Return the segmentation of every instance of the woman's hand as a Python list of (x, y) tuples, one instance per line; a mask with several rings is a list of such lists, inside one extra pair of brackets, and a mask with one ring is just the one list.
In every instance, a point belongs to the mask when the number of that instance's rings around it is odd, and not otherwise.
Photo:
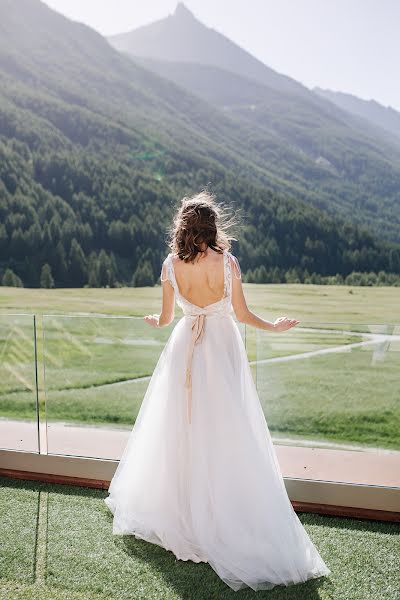
[(150, 325), (154, 327), (159, 327), (159, 315), (155, 314), (151, 315), (148, 315), (144, 317), (144, 320)]
[(279, 332), (283, 332), (297, 325), (300, 321), (295, 319), (291, 319), (286, 316), (282, 317), (277, 318), (273, 324), (273, 330)]

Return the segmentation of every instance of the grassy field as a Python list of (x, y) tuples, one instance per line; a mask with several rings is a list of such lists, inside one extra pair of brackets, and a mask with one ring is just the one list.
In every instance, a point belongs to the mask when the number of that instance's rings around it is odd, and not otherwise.
[[(249, 588), (234, 592), (222, 582), (208, 564), (177, 560), (172, 552), (131, 536), (112, 536), (112, 516), (103, 500), (107, 495), (105, 491), (0, 478), (0, 598), (6, 600), (108, 600), (112, 598), (131, 600), (210, 600), (247, 599), (256, 597), (254, 591)], [(300, 513), (299, 518), (331, 571), (330, 576), (287, 587), (279, 586), (267, 591), (257, 591), (257, 597), (272, 600), (396, 600), (400, 584), (397, 560), (399, 549), (399, 525)]]
[[(400, 303), (400, 288), (349, 288), (344, 286), (256, 285), (245, 284), (249, 307), (271, 320), (283, 314), (300, 317), (300, 326), (278, 335), (240, 326), (263, 407), (271, 432), (277, 436), (368, 445), (375, 447), (400, 449), (400, 343), (395, 336), (400, 336), (400, 327), (396, 325)], [(34, 419), (36, 412), (33, 325), (33, 313), (37, 314), (37, 348), (39, 364), (39, 402), (43, 419), (46, 399), (48, 420), (103, 425), (132, 426), (155, 365), (174, 325), (158, 330), (151, 328), (139, 317), (128, 317), (135, 313), (141, 315), (159, 311), (160, 287), (136, 289), (39, 290), (0, 288), (0, 415), (5, 418)], [(380, 341), (371, 343), (370, 333), (384, 335)], [(7, 316), (11, 312), (28, 315)]]
[[(373, 287), (284, 284), (244, 284), (244, 289), (248, 304), (252, 310), (271, 320), (283, 315), (321, 323), (335, 322), (360, 323), (400, 323), (400, 288), (392, 287)], [(159, 285), (154, 287), (103, 289), (90, 288), (78, 289), (60, 289), (54, 290), (0, 287), (0, 312), (24, 312), (42, 314), (87, 312), (107, 314), (140, 316), (160, 311), (161, 289)], [(180, 314), (181, 309), (177, 308), (176, 315)]]

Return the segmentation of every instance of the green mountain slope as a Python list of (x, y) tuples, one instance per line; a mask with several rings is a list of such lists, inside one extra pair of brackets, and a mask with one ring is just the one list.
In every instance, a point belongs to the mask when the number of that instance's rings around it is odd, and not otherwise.
[(220, 199), (243, 211), (245, 216), (239, 243), (235, 247), (244, 272), (263, 268), (260, 276), (281, 279), (289, 269), (302, 277), (305, 273), (347, 274), (354, 270), (400, 272), (400, 246), (376, 240), (367, 230), (347, 224), (295, 199), (272, 192), (266, 185), (270, 180), (269, 171), (263, 167), (261, 155), (240, 143), (247, 125), (238, 124), (215, 107), (124, 57), (91, 29), (62, 17), (38, 0), (0, 0), (0, 276), (6, 284), (10, 277), (8, 267), (29, 286), (49, 283), (48, 271), (41, 269), (48, 263), (56, 286), (115, 285), (117, 281), (142, 285), (156, 282), (165, 249), (164, 237), (175, 203), (184, 194), (196, 192), (209, 182)]
[(179, 85), (187, 91), (196, 94), (223, 112), (222, 119), (228, 116), (236, 123), (240, 139), (236, 147), (245, 150), (246, 156), (268, 174), (268, 185), (278, 191), (298, 197), (334, 215), (339, 215), (355, 223), (365, 224), (383, 237), (400, 241), (400, 146), (394, 138), (377, 126), (360, 119), (298, 83), (275, 72), (216, 31), (205, 26), (180, 4), (174, 14), (164, 19), (130, 32), (109, 38), (115, 47), (133, 58), (136, 64), (140, 64)]

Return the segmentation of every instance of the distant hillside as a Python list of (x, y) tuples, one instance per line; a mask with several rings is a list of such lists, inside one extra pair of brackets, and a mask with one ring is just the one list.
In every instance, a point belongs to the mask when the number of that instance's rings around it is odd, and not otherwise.
[(241, 151), (268, 176), (267, 185), (276, 191), (299, 198), (333, 215), (338, 215), (352, 222), (366, 225), (382, 237), (400, 242), (400, 146), (394, 138), (380, 128), (351, 114), (298, 83), (272, 70), (216, 31), (202, 24), (180, 3), (173, 15), (141, 28), (108, 39), (115, 47), (131, 57), (135, 62), (172, 81), (189, 92), (197, 95), (220, 110), (221, 120), (229, 116), (238, 128), (239, 141), (236, 150)]
[[(400, 273), (400, 246), (378, 240), (366, 229), (346, 223), (289, 196), (270, 191), (283, 172), (273, 177), (271, 165), (264, 165), (252, 125), (241, 124), (207, 102), (138, 65), (112, 48), (100, 35), (84, 25), (67, 20), (38, 0), (1, 0), (0, 11), (0, 278), (4, 286), (18, 276), (26, 286), (50, 285), (65, 286), (130, 284), (151, 285), (157, 281), (165, 251), (165, 232), (178, 198), (198, 191), (210, 182), (219, 199), (241, 210), (244, 216), (239, 243), (234, 246), (245, 274), (250, 273), (259, 281), (301, 280), (309, 274), (346, 275), (354, 271), (383, 271)], [(289, 186), (297, 187), (289, 178)]]
[(363, 118), (375, 125), (380, 127), (389, 133), (400, 138), (400, 113), (389, 106), (385, 107), (374, 100), (364, 100), (350, 94), (323, 89), (317, 87), (313, 90), (322, 97), (328, 99), (341, 108), (352, 114)]

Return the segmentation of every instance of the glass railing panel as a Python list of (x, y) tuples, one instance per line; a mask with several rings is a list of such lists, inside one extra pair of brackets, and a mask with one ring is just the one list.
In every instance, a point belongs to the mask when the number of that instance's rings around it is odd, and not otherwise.
[(45, 315), (43, 321), (47, 435), (47, 453), (115, 459), (120, 457), (139, 410), (152, 373), (159, 357), (175, 324), (160, 329), (151, 327), (141, 318), (132, 317)]
[[(302, 460), (302, 449), (335, 450), (341, 452), (369, 452), (371, 460), (363, 463), (373, 469), (373, 458), (379, 454), (387, 460), (398, 461), (400, 456), (399, 421), (400, 327), (393, 325), (372, 325), (302, 322), (300, 326), (280, 334), (266, 332), (237, 323), (244, 342), (266, 419), (275, 444), (280, 448), (296, 448), (296, 455), (288, 455), (290, 471), (295, 477), (330, 480), (326, 470), (296, 471), (296, 459)], [(142, 318), (58, 315), (43, 316), (47, 435), (47, 449), (49, 453), (119, 460), (136, 418), (156, 363), (178, 319), (167, 328), (152, 329)], [(349, 481), (339, 462), (331, 472), (331, 480)], [(342, 453), (344, 462), (350, 456)]]
[[(400, 470), (400, 326), (391, 324), (309, 323), (303, 322), (285, 333), (273, 333), (257, 330), (257, 358), (250, 363), (256, 372), (256, 385), (270, 432), (276, 444), (308, 448), (334, 449), (340, 451), (362, 451), (371, 453), (370, 469), (377, 454), (387, 456), (386, 463), (391, 468), (397, 464)], [(389, 477), (388, 482), (397, 483)]]
[(37, 383), (37, 371), (35, 333), (36, 324), (34, 315), (24, 314), (0, 314), (0, 449), (35, 452), (39, 452), (40, 447), (39, 434)]
[[(156, 363), (179, 317), (168, 327), (152, 328), (141, 318), (131, 317), (101, 316), (45, 315), (43, 319), (43, 334), (47, 436), (47, 453), (119, 460), (138, 413)], [(245, 325), (238, 323), (240, 333), (245, 344)]]

